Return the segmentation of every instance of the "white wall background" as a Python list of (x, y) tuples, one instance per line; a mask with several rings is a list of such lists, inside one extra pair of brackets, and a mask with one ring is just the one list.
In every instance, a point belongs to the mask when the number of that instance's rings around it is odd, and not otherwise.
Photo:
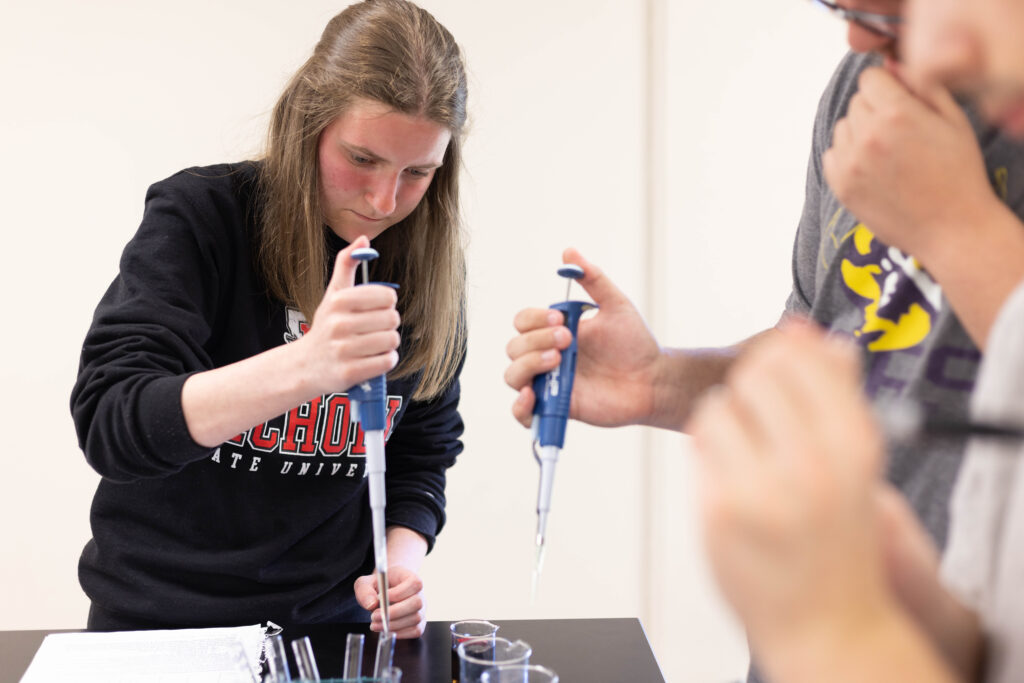
[[(609, 431), (574, 424), (559, 469), (546, 569), (536, 604), (529, 597), (537, 471), (524, 433), (510, 416), (511, 393), (501, 381), (513, 313), (523, 306), (550, 304), (564, 291), (553, 274), (562, 248), (573, 244), (606, 269), (645, 312), (661, 342), (673, 345), (716, 345), (734, 341), (775, 322), (788, 290), (790, 248), (801, 202), (811, 123), (818, 95), (843, 51), (842, 28), (803, 3), (682, 0), (522, 0), (512, 3), (422, 0), (463, 44), (471, 73), (472, 128), (467, 153), (465, 212), (470, 229), (471, 342), (463, 381), (466, 453), (449, 475), (449, 523), (425, 569), (432, 619), (640, 616), (669, 681), (725, 681), (739, 678), (746, 667), (746, 646), (711, 584), (698, 543), (684, 437), (634, 428)], [(76, 582), (77, 555), (89, 535), (88, 510), (96, 479), (78, 450), (67, 406), (81, 341), (99, 297), (115, 274), (121, 248), (138, 227), (145, 187), (183, 167), (249, 157), (257, 152), (268, 112), (288, 75), (304, 61), (327, 20), (345, 4), (338, 1), (180, 0), (174, 4), (59, 0), (48, 3), (5, 3), (0, 24), (0, 160), (0, 288), (12, 303), (0, 335), (0, 426), (5, 437), (0, 482), (3, 558), (0, 569), (0, 629), (82, 628), (88, 605)]]

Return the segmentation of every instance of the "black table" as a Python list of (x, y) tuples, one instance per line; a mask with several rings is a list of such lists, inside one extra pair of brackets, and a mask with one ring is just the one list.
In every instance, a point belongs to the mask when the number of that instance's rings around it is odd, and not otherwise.
[[(655, 683), (664, 681), (640, 621), (634, 618), (609, 619), (495, 620), (500, 627), (498, 634), (511, 640), (522, 639), (534, 648), (530, 663), (543, 665), (559, 673), (561, 683)], [(423, 638), (398, 641), (395, 649), (394, 664), (403, 670), (403, 683), (451, 683), (453, 663), (449, 622), (428, 622)], [(305, 635), (310, 637), (321, 675), (325, 678), (340, 676), (344, 654), (346, 634), (352, 632), (367, 634), (364, 650), (364, 672), (372, 669), (377, 636), (369, 632), (366, 625), (326, 625), (291, 628), (282, 634), (286, 642)], [(0, 683), (17, 683), (46, 634), (58, 631), (0, 631)]]

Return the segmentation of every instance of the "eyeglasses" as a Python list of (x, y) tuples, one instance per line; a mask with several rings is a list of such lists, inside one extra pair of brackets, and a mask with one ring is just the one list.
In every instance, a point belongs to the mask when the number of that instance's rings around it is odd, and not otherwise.
[(898, 15), (881, 14), (843, 8), (834, 3), (827, 0), (811, 0), (814, 4), (847, 21), (855, 24), (877, 35), (891, 39), (898, 39), (898, 34), (895, 27), (903, 22), (903, 18)]

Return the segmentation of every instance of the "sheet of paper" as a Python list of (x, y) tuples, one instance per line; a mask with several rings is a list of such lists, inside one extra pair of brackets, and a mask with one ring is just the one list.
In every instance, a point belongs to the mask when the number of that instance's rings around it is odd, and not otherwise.
[(250, 683), (259, 681), (260, 660), (264, 641), (264, 628), (258, 625), (244, 627), (101, 633), (68, 633), (47, 635), (23, 677), (21, 683), (150, 683)]

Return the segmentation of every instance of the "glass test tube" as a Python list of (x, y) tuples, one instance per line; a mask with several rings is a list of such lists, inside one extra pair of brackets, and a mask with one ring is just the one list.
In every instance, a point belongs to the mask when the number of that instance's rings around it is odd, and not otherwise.
[(320, 681), (320, 678), (312, 648), (309, 636), (294, 640), (291, 643), (298, 670), (299, 678), (305, 681), (311, 681), (315, 682)]
[(291, 679), (286, 654), (284, 643), (282, 636), (278, 634), (270, 637), (266, 649), (267, 673), (264, 679), (264, 683), (290, 683)]
[(345, 655), (342, 676), (345, 679), (357, 679), (361, 677), (362, 673), (362, 660), (365, 636), (362, 634), (351, 633), (347, 635)]
[(374, 667), (373, 678), (381, 678), (384, 672), (392, 667), (393, 655), (396, 640), (396, 636), (394, 632), (380, 633), (378, 640)]

